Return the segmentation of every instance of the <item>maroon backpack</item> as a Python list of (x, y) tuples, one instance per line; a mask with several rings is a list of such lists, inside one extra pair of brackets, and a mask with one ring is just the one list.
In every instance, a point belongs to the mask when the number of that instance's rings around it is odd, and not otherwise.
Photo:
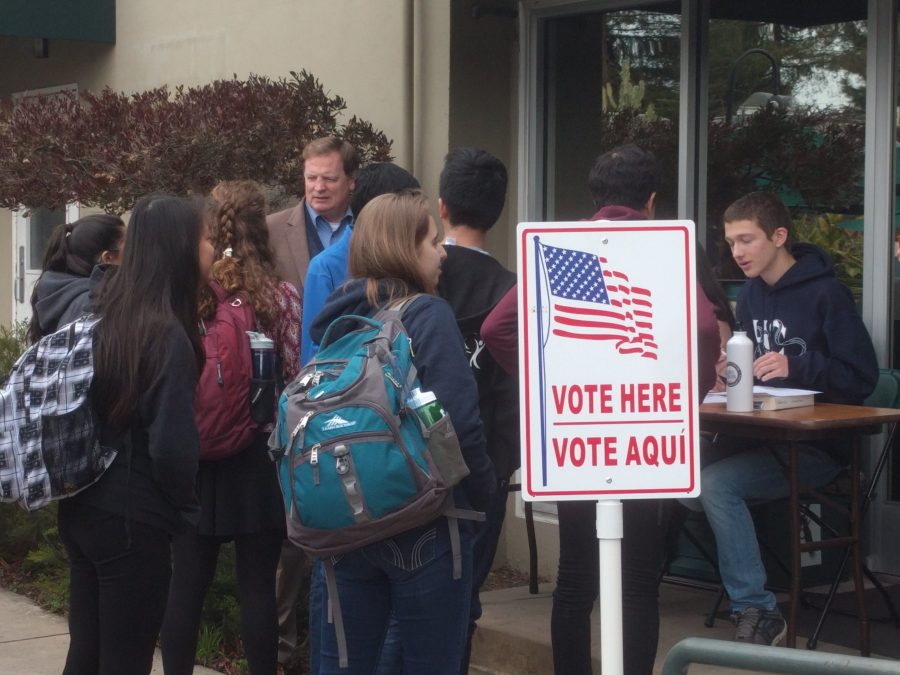
[(252, 371), (250, 344), (246, 332), (257, 330), (255, 313), (245, 292), (229, 294), (214, 280), (208, 284), (218, 300), (214, 318), (208, 322), (201, 322), (201, 334), (205, 355), (205, 363), (197, 385), (195, 405), (195, 414), (200, 436), (200, 460), (218, 460), (238, 453), (250, 444), (259, 427), (251, 415), (249, 388)]

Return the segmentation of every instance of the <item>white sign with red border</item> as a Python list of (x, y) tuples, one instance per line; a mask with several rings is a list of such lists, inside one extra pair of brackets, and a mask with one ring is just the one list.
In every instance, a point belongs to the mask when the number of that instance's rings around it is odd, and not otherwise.
[(672, 221), (590, 221), (547, 223), (521, 223), (518, 227), (518, 296), (523, 498), (530, 501), (634, 499), (699, 495), (699, 435), (696, 350), (695, 227), (691, 221)]

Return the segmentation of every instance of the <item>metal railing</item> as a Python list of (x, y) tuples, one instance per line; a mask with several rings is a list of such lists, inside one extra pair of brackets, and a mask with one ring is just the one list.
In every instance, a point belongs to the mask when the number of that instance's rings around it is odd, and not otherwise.
[(900, 675), (900, 661), (818, 652), (780, 647), (771, 647), (694, 637), (681, 640), (667, 653), (661, 675), (681, 675), (688, 672), (689, 664), (703, 664), (763, 672), (814, 675)]

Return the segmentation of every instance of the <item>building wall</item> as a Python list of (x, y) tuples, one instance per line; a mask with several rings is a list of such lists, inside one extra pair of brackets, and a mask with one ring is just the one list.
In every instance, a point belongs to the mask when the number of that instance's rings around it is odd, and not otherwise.
[(507, 12), (515, 9), (515, 3), (491, 5), (505, 11), (474, 16), (477, 7), (483, 8), (485, 3), (474, 0), (457, 0), (453, 2), (451, 21), (450, 112), (449, 147), (470, 146), (480, 147), (495, 155), (505, 163), (510, 177), (506, 206), (497, 224), (489, 233), (487, 248), (510, 269), (515, 269), (515, 236), (517, 193), (515, 177), (518, 125), (518, 69), (518, 24), (516, 16)]
[[(449, 146), (450, 0), (261, 0), (255, 3), (214, 0), (116, 1), (116, 45), (107, 45), (57, 40), (51, 41), (48, 59), (35, 59), (30, 38), (0, 37), (0, 98), (19, 91), (76, 83), (81, 90), (107, 87), (131, 93), (160, 86), (197, 85), (229, 77), (245, 78), (252, 73), (278, 78), (303, 68), (314, 74), (330, 93), (344, 98), (348, 114), (366, 119), (392, 139), (395, 161), (416, 174), (426, 191), (435, 198), (442, 159)], [(0, 236), (0, 290), (11, 288), (12, 258), (8, 224)], [(9, 306), (1, 306), (0, 324), (10, 320)], [(0, 224), (10, 219), (8, 212), (2, 214)]]
[[(262, 0), (254, 3), (210, 0), (176, 1), (117, 0), (117, 38), (115, 46), (65, 41), (51, 41), (49, 59), (36, 59), (31, 56), (31, 39), (0, 38), (0, 57), (7, 66), (0, 76), (0, 95), (24, 89), (74, 82), (85, 88), (97, 89), (106, 86), (129, 93), (163, 85), (195, 85), (235, 75), (241, 79), (252, 73), (281, 77), (304, 68), (315, 74), (331, 93), (344, 97), (350, 113), (368, 119), (394, 139), (397, 156), (402, 159), (409, 151), (408, 140), (403, 137), (402, 101), (406, 94), (403, 73), (407, 56), (404, 14), (423, 3), (406, 0), (342, 0), (335, 2), (328, 0)], [(428, 20), (439, 19), (449, 2), (428, 2)]]

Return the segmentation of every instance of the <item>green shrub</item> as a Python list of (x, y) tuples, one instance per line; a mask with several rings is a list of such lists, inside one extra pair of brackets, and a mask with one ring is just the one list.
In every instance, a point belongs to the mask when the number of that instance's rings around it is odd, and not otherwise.
[(794, 240), (815, 244), (829, 253), (834, 264), (836, 275), (840, 281), (849, 287), (857, 303), (861, 301), (863, 280), (863, 232), (846, 228), (841, 225), (845, 217), (838, 214), (824, 214), (820, 215), (808, 215), (792, 220)]
[(223, 631), (221, 627), (205, 624), (201, 626), (198, 636), (196, 655), (196, 662), (205, 666), (210, 666), (222, 656)]
[(52, 207), (75, 201), (118, 213), (131, 209), (137, 198), (150, 192), (205, 193), (221, 179), (249, 178), (282, 190), (288, 195), (302, 191), (301, 149), (310, 139), (337, 134), (357, 147), (363, 164), (390, 159), (391, 141), (367, 121), (348, 115), (344, 99), (330, 93), (311, 73), (301, 71), (276, 79), (251, 74), (245, 79), (231, 78), (194, 86), (161, 87), (131, 94), (106, 89), (45, 97), (30, 97), (16, 103), (0, 103), (0, 207), (16, 208), (20, 205)]
[(28, 323), (23, 321), (14, 324), (10, 327), (4, 326), (0, 326), (0, 381), (5, 381), (12, 366), (25, 349), (27, 344), (26, 338)]

